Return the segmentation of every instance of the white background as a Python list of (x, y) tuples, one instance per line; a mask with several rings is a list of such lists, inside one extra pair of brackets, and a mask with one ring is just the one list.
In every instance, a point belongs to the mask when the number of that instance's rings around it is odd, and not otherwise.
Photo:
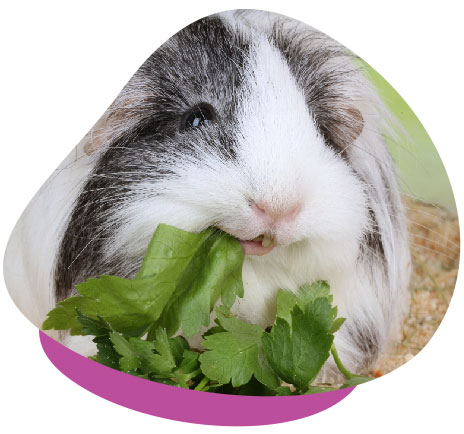
[[(299, 19), (329, 34), (362, 57), (381, 73), (409, 104), (426, 128), (439, 151), (449, 174), (461, 214), (463, 210), (463, 119), (462, 16), (458, 2), (396, 1), (227, 1), (103, 1), (55, 2), (42, 0), (3, 3), (0, 13), (1, 66), (0, 71), (1, 175), (0, 252), (4, 251), (9, 234), (23, 209), (48, 176), (100, 116), (123, 86), (151, 52), (178, 30), (196, 19), (217, 11), (244, 7), (271, 10)], [(240, 429), (246, 432), (376, 432), (457, 432), (462, 425), (463, 361), (462, 317), (464, 302), (460, 279), (449, 310), (440, 328), (425, 349), (416, 357), (392, 374), (360, 387), (341, 403), (323, 413), (283, 425)], [(9, 298), (2, 280), (0, 284), (0, 333), (1, 339), (0, 374), (1, 428), (9, 428), (7, 432), (71, 433), (100, 431), (116, 433), (182, 429), (197, 433), (222, 431), (235, 432), (241, 428), (222, 428), (183, 424), (138, 413), (105, 401), (74, 384), (55, 369), (41, 350), (37, 329), (22, 316)]]

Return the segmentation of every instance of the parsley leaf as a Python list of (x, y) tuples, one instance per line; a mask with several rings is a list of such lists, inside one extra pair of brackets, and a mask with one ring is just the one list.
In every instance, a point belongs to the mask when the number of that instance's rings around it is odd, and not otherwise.
[(284, 318), (289, 324), (291, 321), (291, 310), (296, 304), (303, 310), (305, 310), (305, 306), (311, 303), (317, 298), (326, 298), (330, 304), (333, 300), (333, 296), (329, 294), (330, 288), (327, 282), (323, 281), (318, 281), (311, 285), (302, 285), (296, 294), (280, 289), (277, 295), (277, 317)]
[(289, 322), (278, 316), (270, 333), (266, 333), (262, 337), (263, 348), (270, 366), (282, 380), (301, 389), (307, 389), (309, 384), (313, 381), (329, 356), (334, 337), (330, 332), (336, 316), (336, 312), (332, 307), (328, 297), (320, 297), (314, 299), (304, 306), (303, 311), (298, 302), (290, 311)]
[(197, 234), (184, 231), (165, 225), (159, 225), (152, 239), (140, 270), (133, 280), (114, 276), (105, 276), (90, 279), (76, 286), (79, 296), (69, 298), (59, 303), (57, 307), (48, 313), (48, 317), (43, 324), (42, 329), (70, 330), (71, 335), (92, 334), (98, 324), (83, 323), (78, 319), (77, 310), (89, 318), (105, 322), (115, 331), (128, 336), (141, 337), (151, 327), (153, 332), (159, 326), (164, 327), (170, 337), (182, 326), (185, 335), (190, 337), (198, 333), (202, 326), (209, 325), (211, 311), (220, 297), (224, 305), (230, 307), (237, 297), (243, 297), (243, 286), (241, 278), (241, 271), (244, 255), (243, 250), (238, 241), (229, 235), (211, 229)]
[(48, 317), (41, 327), (45, 330), (53, 328), (59, 330), (70, 329), (71, 335), (86, 334), (77, 317), (76, 308), (88, 317), (102, 317), (115, 331), (132, 336), (142, 336), (150, 325), (158, 318), (175, 288), (171, 283), (157, 281), (156, 277), (137, 280), (131, 280), (113, 276), (102, 276), (97, 279), (90, 279), (76, 287), (81, 296), (71, 297), (59, 303), (57, 307), (48, 313)]
[(253, 375), (263, 384), (272, 389), (280, 386), (277, 378), (270, 368), (262, 352), (261, 345), (261, 338), (264, 332), (262, 328), (254, 324), (250, 324), (240, 320), (234, 316), (224, 306), (219, 306), (216, 310), (217, 320), (225, 331), (206, 336), (202, 346), (208, 350), (200, 355), (201, 368), (205, 375), (211, 379), (223, 384), (232, 382), (232, 386), (236, 387), (248, 383)]
[(89, 357), (93, 360), (106, 366), (117, 370), (121, 370), (119, 361), (121, 357), (119, 353), (115, 349), (109, 335), (104, 336), (100, 336), (93, 339), (96, 344), (98, 352), (95, 356)]
[[(328, 284), (322, 281), (302, 286), (296, 293), (280, 290), (277, 295), (276, 319), (269, 333), (259, 326), (242, 321), (231, 313), (230, 309), (238, 297), (243, 297), (242, 268), (244, 257), (243, 249), (236, 239), (213, 228), (197, 234), (186, 232), (167, 225), (159, 225), (151, 241), (141, 268), (133, 279), (105, 276), (90, 279), (76, 286), (79, 295), (62, 301), (49, 312), (42, 329), (70, 330), (71, 335), (92, 335), (98, 351), (91, 359), (107, 366), (141, 378), (178, 387), (222, 393), (282, 396), (323, 392), (335, 389), (311, 385), (331, 352), (338, 368), (347, 379), (342, 388), (360, 384), (370, 379), (349, 372), (343, 365), (333, 344), (334, 334), (343, 324), (345, 318), (337, 318), (337, 308), (333, 306)], [(202, 327), (210, 324), (211, 312), (215, 308), (217, 325), (204, 333), (202, 345), (206, 351), (201, 354), (191, 350), (187, 340), (182, 336), (170, 337), (181, 331), (188, 337), (198, 334)]]

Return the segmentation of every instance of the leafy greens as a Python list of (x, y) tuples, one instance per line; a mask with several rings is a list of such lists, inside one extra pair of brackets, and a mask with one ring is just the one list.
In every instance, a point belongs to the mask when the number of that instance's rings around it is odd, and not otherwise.
[[(242, 321), (230, 312), (237, 297), (243, 297), (242, 268), (244, 253), (239, 241), (227, 234), (211, 228), (197, 234), (188, 232), (166, 225), (159, 225), (148, 247), (146, 255), (139, 271), (132, 280), (109, 275), (90, 279), (76, 286), (79, 295), (60, 302), (43, 323), (42, 329), (69, 330), (71, 335), (92, 335), (98, 351), (91, 359), (114, 369), (149, 380), (184, 388), (222, 393), (261, 395), (281, 395), (317, 393), (335, 388), (310, 386), (331, 354), (347, 381), (342, 387), (347, 387), (371, 380), (348, 372), (340, 360), (333, 344), (334, 334), (343, 324), (344, 318), (337, 318), (337, 308), (333, 306), (328, 284), (323, 282), (302, 286), (296, 294), (281, 289), (277, 296), (277, 315), (270, 332), (257, 325)], [(184, 337), (175, 335), (181, 333), (189, 339), (209, 326), (212, 311), (216, 314), (216, 325), (203, 334), (203, 353), (191, 348)]]

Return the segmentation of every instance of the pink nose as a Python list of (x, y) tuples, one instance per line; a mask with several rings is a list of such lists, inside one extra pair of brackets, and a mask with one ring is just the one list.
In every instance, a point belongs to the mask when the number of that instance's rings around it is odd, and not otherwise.
[(268, 204), (260, 202), (251, 202), (251, 207), (255, 213), (255, 214), (264, 219), (269, 219), (275, 222), (280, 221), (290, 221), (294, 220), (299, 213), (301, 209), (301, 205), (299, 204), (295, 205), (293, 204), (287, 207), (272, 207)]

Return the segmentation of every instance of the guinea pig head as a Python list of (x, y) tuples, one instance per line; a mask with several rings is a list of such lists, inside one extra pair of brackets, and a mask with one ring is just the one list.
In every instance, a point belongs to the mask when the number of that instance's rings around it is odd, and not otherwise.
[[(265, 328), (274, 322), (278, 289), (296, 291), (304, 284), (327, 279), (339, 311), (348, 318), (341, 347), (350, 361), (366, 365), (375, 359), (400, 313), (404, 311), (409, 259), (406, 224), (392, 160), (385, 142), (391, 138), (388, 112), (362, 70), (362, 64), (356, 56), (321, 32), (294, 20), (262, 11), (230, 11), (198, 20), (174, 35), (143, 63), (99, 121), (41, 189), (17, 225), (9, 244), (8, 269), (14, 270), (7, 279), (21, 307), (40, 325), (49, 310), (58, 302), (76, 293), (76, 285), (96, 276), (109, 275), (132, 278), (140, 268), (149, 243), (159, 223), (198, 233), (211, 227), (227, 232), (240, 241), (246, 256), (241, 270), (245, 296), (234, 304), (232, 314)], [(41, 303), (31, 304), (27, 299), (37, 299)]]
[[(240, 240), (246, 254), (260, 260), (296, 244), (317, 246), (330, 251), (334, 261), (355, 260), (361, 239), (370, 222), (363, 181), (351, 165), (353, 145), (366, 128), (361, 109), (354, 103), (364, 86), (351, 54), (314, 29), (293, 22), (294, 32), (284, 20), (269, 27), (237, 27), (222, 16), (213, 16), (195, 22), (175, 35), (148, 58), (86, 138), (83, 149), (96, 163), (75, 203), (60, 245), (55, 273), (56, 287), (69, 287), (92, 274), (111, 273), (130, 276), (137, 270), (156, 225), (165, 223), (190, 231), (199, 231), (212, 226), (224, 230)], [(86, 250), (91, 239), (93, 258), (78, 253)]]
[(338, 50), (319, 44), (313, 47), (310, 39), (284, 39), (276, 27), (270, 35), (255, 29), (244, 34), (235, 32), (219, 19), (209, 18), (195, 23), (180, 32), (150, 57), (132, 79), (109, 111), (103, 131), (118, 138), (107, 147), (99, 163), (98, 173), (114, 173), (115, 177), (108, 182), (119, 192), (113, 195), (108, 189), (101, 192), (112, 199), (111, 206), (104, 211), (103, 227), (113, 227), (112, 243), (105, 251), (109, 256), (141, 239), (148, 239), (158, 223), (168, 223), (187, 230), (196, 231), (215, 226), (237, 237), (249, 255), (263, 255), (273, 249), (301, 241), (331, 240), (356, 246), (367, 224), (368, 219), (362, 183), (350, 166), (346, 151), (362, 131), (363, 119), (337, 78), (338, 73), (349, 85), (347, 60)]

